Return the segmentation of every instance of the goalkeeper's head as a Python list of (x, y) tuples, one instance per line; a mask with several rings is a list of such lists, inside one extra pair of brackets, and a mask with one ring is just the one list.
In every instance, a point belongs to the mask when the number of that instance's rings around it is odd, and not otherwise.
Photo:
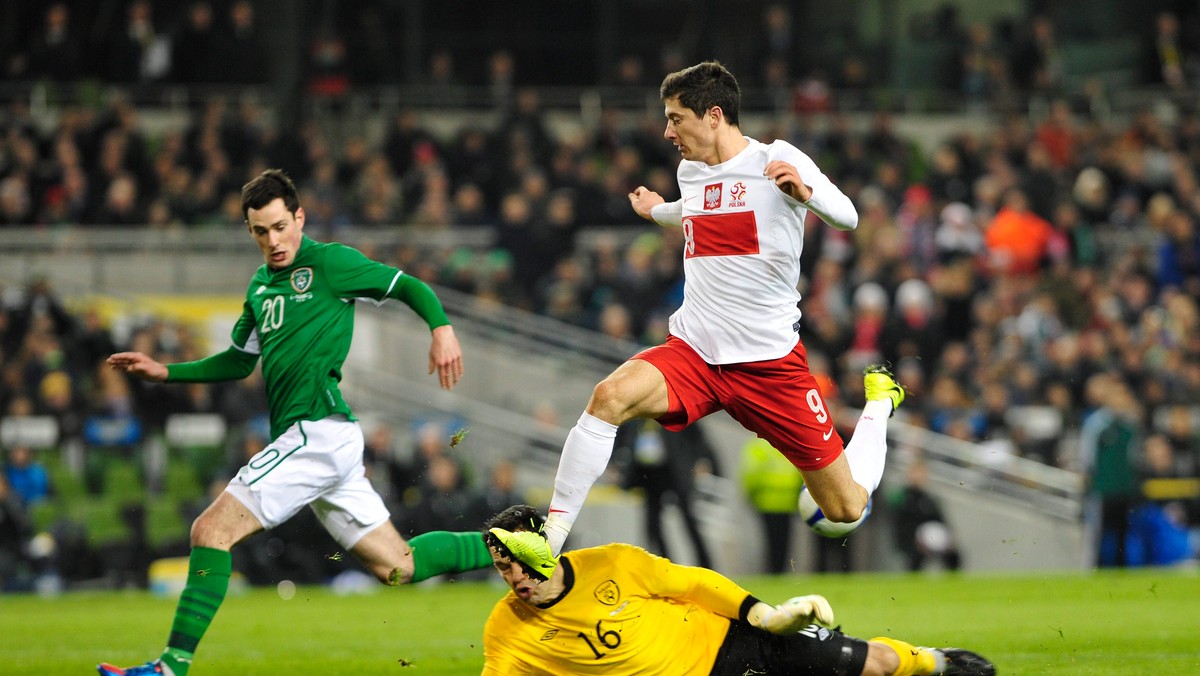
[(539, 511), (528, 505), (514, 505), (489, 519), (482, 530), (485, 543), (491, 548), (498, 567), (502, 561), (517, 562), (529, 577), (538, 582), (546, 581), (557, 567), (557, 558), (553, 557), (548, 543), (541, 532), (544, 520)]

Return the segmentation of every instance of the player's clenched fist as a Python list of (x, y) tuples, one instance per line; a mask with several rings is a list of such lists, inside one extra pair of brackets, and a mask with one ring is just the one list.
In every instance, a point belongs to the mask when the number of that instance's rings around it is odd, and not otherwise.
[(643, 218), (649, 220), (653, 220), (651, 213), (651, 209), (659, 204), (664, 203), (664, 199), (661, 195), (643, 186), (638, 186), (635, 190), (628, 195), (632, 207), (637, 214)]

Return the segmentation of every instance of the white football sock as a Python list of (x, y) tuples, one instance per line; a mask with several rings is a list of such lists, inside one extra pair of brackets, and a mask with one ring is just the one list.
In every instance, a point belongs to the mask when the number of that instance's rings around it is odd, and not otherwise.
[(561, 454), (548, 516), (543, 530), (555, 555), (560, 554), (566, 538), (582, 507), (590, 488), (606, 469), (613, 450), (617, 427), (584, 412), (568, 435)]
[(870, 495), (878, 488), (884, 469), (886, 454), (886, 431), (888, 419), (892, 411), (892, 401), (888, 399), (867, 402), (857, 423), (852, 438), (844, 450), (854, 481), (865, 488)]

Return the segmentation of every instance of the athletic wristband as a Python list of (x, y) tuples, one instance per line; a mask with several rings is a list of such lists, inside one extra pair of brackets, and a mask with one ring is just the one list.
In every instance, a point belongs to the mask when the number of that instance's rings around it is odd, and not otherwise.
[(739, 621), (748, 623), (748, 615), (751, 608), (761, 601), (752, 595), (748, 595), (739, 608), (738, 617)]

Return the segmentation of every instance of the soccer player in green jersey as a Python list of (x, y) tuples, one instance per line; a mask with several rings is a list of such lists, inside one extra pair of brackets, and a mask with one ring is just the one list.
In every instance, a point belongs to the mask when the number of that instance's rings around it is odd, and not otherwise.
[(562, 674), (621, 676), (668, 674), (675, 676), (745, 676), (749, 674), (793, 674), (859, 676), (994, 676), (996, 667), (980, 655), (963, 649), (918, 647), (886, 636), (863, 641), (822, 625), (833, 624), (833, 609), (821, 595), (798, 596), (776, 606), (763, 602), (728, 578), (706, 568), (681, 566), (628, 544), (611, 544), (570, 551), (550, 568), (544, 566), (550, 550), (539, 511), (528, 505), (516, 505), (491, 518), (484, 531), (497, 570), (511, 591), (495, 605), (484, 628), (484, 676), (555, 676)]
[(271, 422), (271, 443), (242, 467), (220, 496), (192, 523), (189, 572), (164, 653), (156, 660), (126, 670), (103, 663), (97, 667), (102, 676), (186, 675), (198, 644), (224, 598), (231, 572), (231, 548), (256, 532), (282, 524), (307, 504), (338, 543), (355, 554), (383, 584), (397, 585), (492, 565), (492, 559), (479, 533), (430, 532), (406, 542), (397, 531), (382, 500), (364, 475), (362, 431), (339, 389), (341, 369), (351, 344), (355, 301), (397, 299), (409, 305), (430, 327), (429, 373), (437, 372), (442, 388), (451, 389), (463, 376), (462, 350), (437, 296), (425, 283), (342, 244), (317, 242), (303, 235), (305, 216), (294, 184), (284, 172), (272, 168), (243, 186), (242, 209), (250, 233), (266, 260), (251, 279), (229, 350), (195, 361), (165, 365), (139, 352), (123, 352), (108, 357), (110, 367), (147, 380), (173, 382), (214, 382), (245, 378), (261, 358)]

